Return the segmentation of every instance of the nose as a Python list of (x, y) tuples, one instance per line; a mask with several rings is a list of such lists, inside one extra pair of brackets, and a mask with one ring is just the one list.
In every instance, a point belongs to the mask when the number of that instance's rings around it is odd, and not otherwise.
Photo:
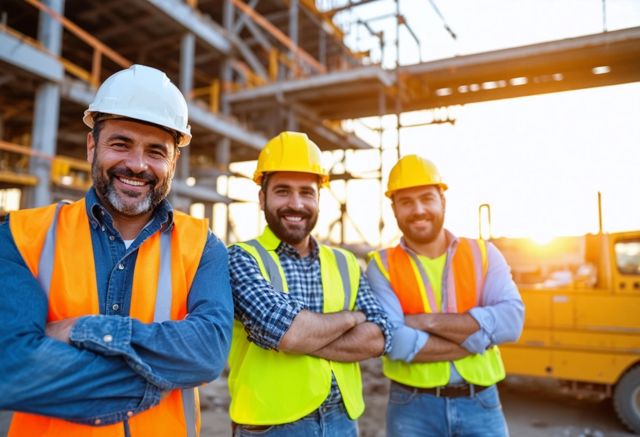
[(295, 209), (301, 209), (304, 207), (300, 193), (298, 193), (294, 191), (294, 193), (293, 191), (289, 197), (288, 207)]
[(426, 205), (422, 202), (418, 200), (414, 204), (414, 214), (424, 214), (426, 211)]
[(132, 147), (129, 151), (125, 164), (129, 169), (135, 173), (139, 173), (144, 171), (148, 169), (148, 165), (146, 161), (144, 151), (142, 148)]

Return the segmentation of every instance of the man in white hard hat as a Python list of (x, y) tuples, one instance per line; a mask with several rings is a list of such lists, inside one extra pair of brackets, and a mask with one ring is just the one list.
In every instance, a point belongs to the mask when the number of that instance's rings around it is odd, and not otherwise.
[(92, 167), (93, 186), (80, 201), (15, 212), (0, 227), (0, 274), (4, 281), (0, 298), (0, 375), (0, 408), (14, 410), (9, 436), (148, 436), (198, 435), (199, 431), (199, 408), (194, 387), (216, 378), (223, 369), (230, 344), (233, 313), (228, 273), (228, 255), (223, 243), (211, 233), (206, 222), (173, 210), (167, 200), (180, 148), (188, 145), (191, 138), (185, 98), (162, 71), (136, 64), (106, 79), (85, 114), (84, 121), (92, 130), (87, 136), (87, 157)]
[(387, 412), (387, 436), (402, 437), (437, 437), (447, 435), (470, 436), (508, 436), (508, 431), (495, 384), (506, 376), (497, 344), (517, 340), (522, 330), (524, 307), (505, 260), (495, 246), (482, 240), (457, 237), (443, 227), (446, 202), (444, 194), (447, 187), (435, 165), (430, 161), (416, 155), (407, 155), (398, 161), (390, 172), (386, 194), (391, 200), (396, 221), (403, 235), (397, 246), (375, 252), (367, 270), (372, 288), (388, 315), (393, 328), (392, 344), (389, 352), (383, 359), (383, 372), (391, 381), (390, 394)]

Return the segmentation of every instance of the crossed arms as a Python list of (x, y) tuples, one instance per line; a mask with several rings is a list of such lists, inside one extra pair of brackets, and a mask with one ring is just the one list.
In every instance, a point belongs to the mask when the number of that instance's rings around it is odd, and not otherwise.
[[(165, 390), (193, 387), (217, 376), (224, 366), (229, 345), (232, 319), (232, 303), (227, 278), (227, 257), (223, 244), (214, 237), (210, 237), (189, 295), (188, 307), (189, 315), (185, 320), (145, 324), (132, 318), (119, 316), (88, 316), (47, 326), (48, 301), (40, 286), (24, 263), (11, 237), (8, 224), (0, 226), (0, 277), (5, 278), (0, 299), (0, 348), (3, 352), (0, 357), (0, 394), (0, 408), (46, 415), (92, 424), (99, 418), (103, 424), (119, 422), (127, 418), (129, 412), (138, 413), (156, 405)], [(216, 284), (215, 292), (210, 284)]]
[(306, 354), (336, 361), (353, 362), (380, 355), (388, 348), (388, 326), (383, 311), (373, 296), (366, 280), (361, 276), (356, 302), (356, 310), (331, 313), (322, 313), (306, 309), (306, 305), (290, 294), (275, 290), (267, 280), (263, 278), (254, 259), (241, 248), (234, 246), (230, 248), (230, 269), (236, 319), (240, 320), (244, 326), (250, 341), (263, 348), (293, 353)]

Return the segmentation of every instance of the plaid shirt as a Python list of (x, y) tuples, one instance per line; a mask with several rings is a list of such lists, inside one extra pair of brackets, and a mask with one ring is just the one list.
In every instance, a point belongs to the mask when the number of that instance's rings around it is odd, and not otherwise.
[[(302, 258), (291, 245), (282, 241), (276, 250), (289, 288), (289, 293), (275, 290), (262, 275), (255, 259), (239, 246), (230, 246), (229, 253), (230, 276), (234, 302), (235, 318), (243, 324), (249, 340), (262, 348), (277, 350), (277, 346), (299, 312), (303, 309), (321, 313), (323, 308), (323, 294), (320, 270), (319, 250), (318, 243), (311, 238), (312, 250), (309, 256)], [(385, 339), (384, 353), (388, 352), (391, 340), (390, 331), (386, 315), (373, 294), (364, 274), (361, 274), (356, 301), (356, 309), (364, 313), (368, 321), (376, 324), (381, 330)], [(331, 392), (325, 403), (338, 402), (341, 398), (334, 378), (332, 384)]]

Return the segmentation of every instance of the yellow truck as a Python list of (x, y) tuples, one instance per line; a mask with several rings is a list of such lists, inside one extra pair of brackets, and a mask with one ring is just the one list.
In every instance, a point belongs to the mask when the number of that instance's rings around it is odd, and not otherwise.
[(567, 386), (577, 391), (595, 392), (602, 397), (612, 397), (615, 409), (621, 421), (634, 432), (640, 433), (640, 231), (590, 234), (585, 236), (557, 238), (543, 244), (527, 239), (498, 238), (490, 240), (501, 250), (511, 267), (525, 304), (526, 312), (524, 331), (518, 342), (500, 346), (508, 374), (559, 379), (567, 382)]

